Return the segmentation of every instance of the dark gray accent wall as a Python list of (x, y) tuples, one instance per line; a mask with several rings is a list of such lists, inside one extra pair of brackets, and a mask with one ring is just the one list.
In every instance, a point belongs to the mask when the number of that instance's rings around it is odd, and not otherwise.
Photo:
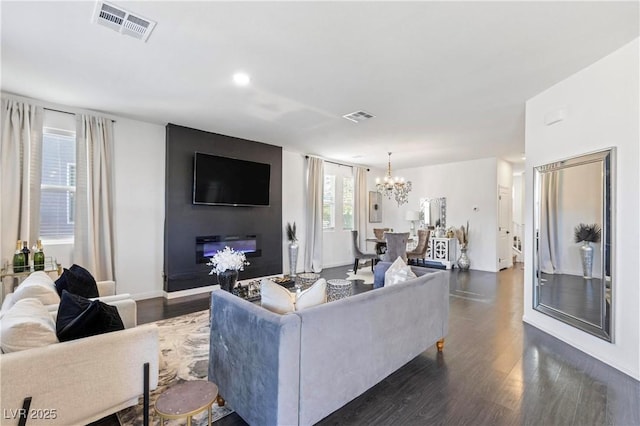
[[(205, 264), (196, 264), (195, 246), (196, 236), (259, 234), (261, 242), (262, 256), (248, 259), (251, 263), (240, 274), (240, 280), (282, 273), (282, 151), (280, 147), (228, 136), (193, 129), (168, 123), (166, 127), (166, 171), (164, 289), (169, 292), (217, 284), (216, 277), (207, 275), (211, 268)], [(270, 189), (270, 207), (245, 207), (194, 205), (192, 201), (193, 179), (193, 159), (195, 151), (209, 154), (271, 164)]]

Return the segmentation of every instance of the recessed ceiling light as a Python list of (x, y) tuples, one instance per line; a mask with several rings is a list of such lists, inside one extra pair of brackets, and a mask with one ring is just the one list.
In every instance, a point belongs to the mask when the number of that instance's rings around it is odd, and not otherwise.
[(233, 80), (236, 85), (241, 86), (248, 86), (251, 80), (249, 75), (243, 72), (238, 72), (233, 75)]

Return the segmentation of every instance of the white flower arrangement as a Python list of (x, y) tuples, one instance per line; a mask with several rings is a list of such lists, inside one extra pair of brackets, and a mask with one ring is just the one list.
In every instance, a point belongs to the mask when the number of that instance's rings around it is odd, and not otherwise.
[(214, 256), (209, 260), (211, 261), (206, 264), (213, 267), (209, 274), (209, 275), (218, 274), (228, 270), (243, 271), (245, 266), (251, 264), (246, 261), (246, 257), (244, 253), (233, 249), (227, 246), (225, 246), (224, 250), (218, 250)]

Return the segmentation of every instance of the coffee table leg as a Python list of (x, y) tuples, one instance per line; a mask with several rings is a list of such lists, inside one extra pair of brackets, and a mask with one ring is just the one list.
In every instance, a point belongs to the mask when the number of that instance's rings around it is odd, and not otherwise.
[(208, 410), (208, 426), (212, 426), (212, 408), (213, 406), (211, 405)]

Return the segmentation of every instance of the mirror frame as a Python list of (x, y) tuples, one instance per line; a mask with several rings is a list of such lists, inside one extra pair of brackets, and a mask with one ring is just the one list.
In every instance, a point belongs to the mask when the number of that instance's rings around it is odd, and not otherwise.
[(446, 229), (446, 197), (438, 197), (436, 198), (420, 198), (420, 208), (419, 212), (421, 220), (422, 227), (426, 228), (428, 225), (425, 219), (425, 205), (428, 204), (430, 205), (431, 202), (438, 202), (440, 209), (441, 228)]
[[(533, 207), (534, 211), (533, 244), (533, 309), (609, 342), (613, 343), (615, 293), (613, 289), (615, 282), (615, 263), (614, 259), (615, 247), (615, 148), (607, 149), (570, 158), (539, 166), (534, 168), (534, 188)], [(541, 284), (538, 279), (540, 268), (539, 237), (541, 214), (541, 183), (543, 174), (592, 163), (600, 163), (602, 167), (601, 192), (602, 200), (601, 211), (602, 217), (600, 250), (593, 253), (600, 256), (601, 266), (601, 273), (598, 277), (602, 283), (600, 325), (593, 324), (585, 319), (579, 318), (554, 307), (543, 304), (540, 300), (540, 288)], [(606, 290), (608, 286), (611, 292), (608, 311), (606, 305)], [(607, 279), (605, 264), (609, 263), (609, 274)]]

